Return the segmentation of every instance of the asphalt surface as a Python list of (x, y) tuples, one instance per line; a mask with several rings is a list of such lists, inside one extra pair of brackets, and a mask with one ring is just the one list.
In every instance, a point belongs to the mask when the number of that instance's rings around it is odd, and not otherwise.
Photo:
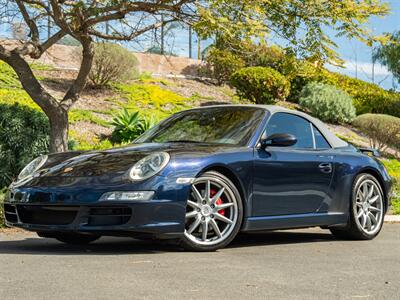
[(400, 299), (400, 224), (385, 224), (382, 233), (373, 241), (346, 241), (336, 240), (326, 231), (315, 229), (276, 232), (252, 235), (243, 235), (237, 238), (230, 247), (214, 253), (197, 253), (185, 252), (175, 246), (118, 238), (103, 238), (88, 247), (70, 247), (49, 239), (41, 239), (30, 233), (0, 232), (0, 299), (212, 299), (302, 299)]

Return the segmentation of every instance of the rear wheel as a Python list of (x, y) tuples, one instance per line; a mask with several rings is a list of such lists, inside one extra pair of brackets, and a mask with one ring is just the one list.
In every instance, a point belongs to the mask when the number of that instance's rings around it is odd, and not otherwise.
[(86, 245), (90, 243), (95, 241), (100, 238), (100, 236), (94, 235), (88, 235), (76, 233), (66, 233), (59, 232), (55, 233), (48, 234), (44, 233), (38, 233), (39, 237), (54, 238), (59, 241), (67, 244), (76, 245)]
[(191, 192), (188, 200), (185, 219), (185, 231), (181, 243), (185, 249), (193, 251), (214, 251), (224, 247), (230, 243), (237, 234), (241, 225), (243, 214), (242, 202), (239, 191), (232, 182), (225, 176), (217, 172), (211, 171), (203, 174), (194, 181), (191, 188)]
[(334, 235), (340, 238), (346, 238), (364, 240), (369, 240), (375, 238), (379, 233), (383, 225), (384, 213), (385, 209), (384, 204), (384, 195), (380, 184), (375, 177), (369, 174), (365, 173), (358, 175), (353, 185), (352, 197), (352, 201), (350, 209), (350, 215), (349, 222), (346, 228), (340, 229), (336, 228), (332, 228), (331, 231)]

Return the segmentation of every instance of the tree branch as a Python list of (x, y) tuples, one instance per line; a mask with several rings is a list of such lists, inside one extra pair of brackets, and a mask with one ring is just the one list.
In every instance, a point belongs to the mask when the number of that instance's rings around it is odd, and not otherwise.
[(134, 39), (139, 36), (150, 30), (154, 29), (159, 28), (164, 25), (175, 21), (174, 19), (173, 19), (162, 22), (159, 22), (145, 27), (139, 30), (137, 30), (128, 35), (120, 34), (122, 33), (110, 34), (105, 34), (94, 29), (89, 29), (88, 32), (93, 35), (103, 39), (110, 40), (114, 40), (125, 41)]
[(67, 110), (79, 99), (79, 95), (86, 85), (86, 81), (91, 69), (94, 55), (94, 51), (92, 41), (90, 37), (82, 37), (81, 42), (83, 47), (82, 54), (82, 60), (80, 69), (78, 75), (68, 90), (61, 102), (62, 107)]
[(41, 54), (42, 54), (49, 48), (56, 43), (67, 34), (62, 30), (60, 30), (52, 36), (46, 41), (42, 44), (41, 43), (40, 48)]
[[(88, 19), (86, 23), (88, 27), (102, 22), (114, 20), (122, 19), (128, 14), (134, 12), (144, 12), (152, 14), (163, 11), (164, 12), (178, 12), (182, 13), (181, 10), (182, 6), (188, 3), (193, 3), (193, 0), (182, 0), (177, 3), (171, 3), (171, 1), (158, 1), (154, 3), (150, 3), (146, 1), (128, 2), (124, 2), (117, 5), (107, 6), (103, 8), (98, 8), (97, 11), (101, 13), (95, 17)], [(166, 2), (165, 4), (162, 2)]]
[(53, 16), (52, 16), (55, 23), (62, 29), (66, 32), (70, 34), (75, 37), (74, 33), (71, 29), (65, 18), (65, 17), (61, 9), (60, 4), (58, 0), (49, 0), (53, 12)]
[(16, 0), (16, 2), (21, 13), (23, 17), (25, 22), (28, 26), (31, 32), (32, 37), (32, 41), (35, 43), (38, 43), (39, 41), (39, 32), (36, 24), (30, 17), (23, 2), (20, 0)]

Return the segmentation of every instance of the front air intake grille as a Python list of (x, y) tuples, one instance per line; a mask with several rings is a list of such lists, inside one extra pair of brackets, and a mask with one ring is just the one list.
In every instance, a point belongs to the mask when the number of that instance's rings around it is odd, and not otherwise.
[(49, 206), (27, 205), (18, 205), (17, 207), (18, 215), (22, 223), (41, 225), (66, 225), (71, 224), (74, 220), (80, 207), (76, 206)]
[(88, 222), (87, 226), (109, 226), (122, 225), (127, 223), (131, 217), (132, 213), (132, 209), (128, 207), (122, 207), (90, 207), (89, 211), (89, 215)]
[(13, 205), (5, 204), (4, 207), (5, 218), (7, 221), (8, 222), (13, 223), (17, 223), (18, 222), (18, 218), (16, 210), (16, 207)]

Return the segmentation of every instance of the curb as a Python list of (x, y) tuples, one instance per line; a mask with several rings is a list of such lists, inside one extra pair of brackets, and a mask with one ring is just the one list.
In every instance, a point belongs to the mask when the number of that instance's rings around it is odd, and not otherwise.
[(386, 223), (400, 223), (400, 215), (386, 215), (384, 221)]

